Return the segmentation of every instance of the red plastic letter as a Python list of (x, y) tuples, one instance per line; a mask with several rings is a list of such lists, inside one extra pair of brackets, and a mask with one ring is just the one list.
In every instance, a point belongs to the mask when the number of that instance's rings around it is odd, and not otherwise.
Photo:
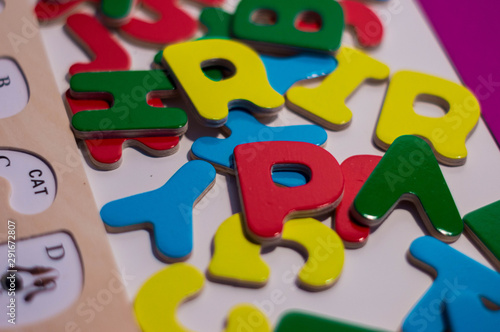
[(378, 16), (369, 7), (362, 3), (355, 1), (346, 0), (338, 2), (344, 10), (345, 24), (353, 27), (359, 44), (363, 47), (373, 47), (377, 46), (381, 43), (383, 35), (383, 26)]
[(99, 71), (113, 71), (126, 70), (130, 69), (131, 63), (128, 53), (125, 50), (112, 36), (110, 32), (94, 17), (86, 14), (74, 14), (67, 19), (66, 26), (75, 40), (81, 44), (85, 50), (89, 50), (93, 56), (94, 60), (89, 63), (77, 63), (72, 65), (69, 70), (70, 76), (82, 72)]
[[(260, 142), (240, 145), (235, 148), (234, 155), (240, 194), (246, 221), (246, 228), (255, 239), (260, 241), (273, 240), (279, 237), (282, 231), (284, 220), (299, 217), (309, 217), (333, 210), (341, 200), (344, 186), (343, 176), (337, 160), (327, 151), (320, 147), (309, 143), (297, 142), (272, 141), (270, 142)], [(310, 181), (305, 185), (289, 188), (277, 186), (273, 181), (272, 176), (273, 167), (281, 165), (292, 170), (308, 168), (310, 172)]]
[(335, 219), (334, 223), (336, 231), (343, 241), (347, 248), (358, 248), (364, 245), (370, 233), (370, 228), (356, 223), (350, 214), (350, 207), (356, 196), (359, 191), (381, 159), (379, 156), (365, 155), (357, 155), (347, 159), (340, 165), (345, 181), (345, 187), (342, 201), (337, 208), (335, 212)]
[(123, 25), (120, 29), (129, 36), (142, 42), (158, 45), (162, 45), (186, 40), (194, 36), (197, 28), (197, 22), (175, 4), (175, 0), (142, 0), (142, 5), (160, 16), (159, 20), (153, 23), (136, 18), (132, 18), (129, 23)]

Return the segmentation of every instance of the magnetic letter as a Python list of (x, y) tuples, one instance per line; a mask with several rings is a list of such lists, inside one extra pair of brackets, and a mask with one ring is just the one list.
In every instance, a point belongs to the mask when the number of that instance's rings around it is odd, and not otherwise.
[[(407, 135), (397, 139), (383, 157), (357, 195), (351, 208), (352, 213), (359, 221), (368, 226), (375, 226), (381, 223), (392, 211), (400, 200), (409, 200), (415, 204), (430, 234), (443, 241), (450, 242), (457, 240), (463, 229), (463, 224), (456, 205), (438, 164), (429, 145), (419, 137)], [(400, 180), (393, 182), (388, 182), (388, 174), (395, 174)]]
[[(299, 0), (242, 0), (236, 9), (233, 20), (233, 34), (240, 39), (262, 42), (268, 44), (276, 44), (280, 47), (311, 49), (322, 51), (336, 51), (340, 45), (344, 24), (344, 13), (338, 2), (327, 0), (311, 0), (307, 1)], [(299, 21), (307, 17), (318, 17), (319, 30), (313, 32), (300, 30)], [(270, 24), (261, 24), (253, 19), (259, 15), (259, 10), (271, 11), (278, 19)]]
[(287, 94), (287, 106), (292, 110), (304, 116), (330, 130), (341, 130), (345, 128), (350, 124), (352, 117), (352, 113), (346, 105), (345, 101), (365, 80), (370, 79), (384, 80), (389, 76), (390, 70), (386, 65), (374, 59), (360, 51), (344, 47), (339, 52), (337, 58), (338, 62), (338, 66), (331, 74), (327, 76), (319, 86), (314, 88), (300, 87), (292, 87)]
[[(467, 137), (476, 125), (480, 115), (480, 107), (478, 101), (470, 91), (461, 85), (444, 79), (420, 73), (408, 71), (400, 71), (393, 75), (388, 90), (377, 127), (375, 143), (384, 150), (388, 148), (397, 137), (404, 135), (417, 135), (425, 138), (432, 143), (437, 158), (441, 163), (454, 166), (465, 164), (467, 153), (465, 142)], [(416, 113), (413, 108), (413, 104), (417, 98), (434, 103), (438, 103), (443, 100), (447, 103), (442, 107), (450, 109), (443, 117), (427, 117)]]
[(197, 22), (192, 18), (183, 10), (177, 6), (177, 0), (142, 0), (141, 5), (150, 11), (155, 13), (159, 19), (154, 22), (133, 17), (127, 24), (120, 27), (120, 30), (127, 35), (139, 41), (158, 46), (162, 46), (166, 44), (182, 41), (190, 38), (195, 34), (197, 27)]
[[(407, 332), (422, 331), (417, 325), (413, 324), (414, 320), (425, 318), (422, 314), (431, 307), (436, 307), (440, 310), (431, 310), (433, 315), (427, 322), (427, 331), (445, 331), (446, 327), (444, 318), (443, 305), (453, 304), (454, 300), (459, 300), (463, 296), (472, 296), (477, 299), (484, 297), (496, 304), (500, 304), (500, 274), (470, 258), (446, 244), (429, 236), (415, 239), (409, 248), (409, 256), (410, 262), (419, 268), (436, 276), (431, 286), (406, 317), (401, 330)], [(476, 325), (473, 330), (487, 331)], [(466, 316), (474, 312), (468, 310)]]
[[(156, 108), (147, 104), (147, 95), (154, 90), (156, 97), (167, 96), (174, 87), (163, 71), (157, 70), (150, 71), (130, 71), (81, 73), (73, 76), (70, 81), (71, 91), (71, 97), (78, 99), (105, 99), (106, 94), (111, 95), (114, 101), (112, 108), (104, 110), (93, 110), (79, 112), (73, 116), (72, 121), (73, 128), (78, 137), (83, 139), (137, 137), (154, 133), (158, 136), (179, 136), (186, 130), (187, 116), (183, 109), (173, 108)], [(148, 82), (148, 78), (155, 82), (151, 86)], [(111, 125), (103, 126), (107, 122), (111, 122)], [(108, 130), (111, 126), (114, 130)]]
[[(246, 226), (252, 236), (258, 240), (264, 241), (275, 240), (280, 237), (283, 230), (283, 223), (289, 219), (301, 217), (309, 217), (333, 210), (341, 200), (344, 186), (343, 176), (337, 161), (329, 152), (313, 144), (300, 142), (279, 142), (262, 142), (239, 145), (234, 149), (234, 155), (240, 194), (246, 221)], [(306, 184), (298, 187), (288, 188), (279, 187), (272, 181), (272, 168), (279, 164), (286, 165), (289, 169), (306, 168), (311, 172), (310, 181)], [(248, 155), (248, 150), (254, 150), (255, 154)]]
[(334, 227), (336, 231), (348, 248), (359, 248), (365, 244), (370, 232), (370, 228), (366, 226), (361, 225), (353, 220), (350, 211), (350, 207), (356, 196), (363, 185), (379, 162), (382, 157), (370, 155), (357, 155), (346, 159), (341, 165), (341, 169), (344, 176), (345, 183), (344, 194), (341, 202), (335, 211)]
[(127, 231), (145, 227), (150, 229), (154, 235), (153, 251), (159, 259), (169, 262), (187, 259), (192, 250), (193, 245), (192, 224), (192, 214), (194, 204), (205, 195), (215, 182), (215, 170), (209, 163), (202, 161), (190, 161), (184, 165), (161, 187), (152, 191), (120, 199), (106, 204), (100, 211), (101, 217), (107, 226), (115, 231)]
[[(207, 126), (220, 127), (226, 122), (229, 109), (240, 106), (252, 112), (258, 112), (262, 115), (278, 112), (284, 104), (284, 98), (271, 87), (267, 79), (266, 70), (257, 53), (247, 46), (231, 40), (207, 39), (168, 46), (164, 51), (164, 59), (171, 70), (175, 79), (187, 95), (201, 119)], [(214, 81), (205, 75), (201, 67), (206, 64), (227, 67), (234, 75), (221, 81)]]
[(471, 238), (486, 255), (497, 270), (500, 270), (500, 201), (495, 202), (469, 213), (464, 216), (465, 230)]
[(88, 50), (93, 59), (90, 63), (77, 63), (72, 65), (69, 70), (70, 76), (82, 72), (101, 71), (107, 71), (126, 70), (130, 69), (131, 62), (128, 54), (124, 48), (113, 38), (111, 34), (95, 17), (85, 14), (74, 14), (67, 19), (65, 27), (70, 33), (74, 40), (82, 44), (85, 50)]

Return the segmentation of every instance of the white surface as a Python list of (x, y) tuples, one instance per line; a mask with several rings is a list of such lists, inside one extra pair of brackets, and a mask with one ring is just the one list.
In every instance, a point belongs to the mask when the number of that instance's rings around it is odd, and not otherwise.
[[(29, 87), (19, 66), (15, 60), (8, 58), (0, 58), (0, 119), (12, 116), (22, 111), (28, 103), (29, 97)], [(0, 3), (0, 13), (2, 8)]]
[[(259, 290), (239, 288), (207, 282), (204, 290), (198, 298), (181, 306), (178, 315), (183, 324), (196, 331), (219, 331), (230, 308), (237, 303), (250, 302), (261, 306), (274, 324), (286, 309), (298, 308), (389, 330), (398, 329), (407, 313), (432, 283), (431, 277), (409, 264), (405, 257), (408, 247), (414, 239), (423, 235), (420, 225), (407, 210), (397, 209), (370, 237), (366, 246), (357, 250), (347, 250), (343, 273), (338, 283), (331, 289), (315, 294), (298, 289), (287, 278), (289, 270), (295, 272), (303, 263), (301, 256), (290, 249), (279, 248), (263, 256), (271, 268), (271, 279), (267, 286)], [(386, 31), (383, 44), (378, 48), (367, 53), (390, 66), (392, 73), (404, 69), (420, 71), (458, 82), (458, 78), (413, 0), (391, 0), (385, 3), (367, 2), (381, 15)], [(150, 158), (132, 149), (125, 149), (121, 168), (108, 172), (98, 172), (86, 166), (86, 171), (99, 208), (109, 201), (157, 188), (173, 175), (178, 168), (188, 161), (188, 153), (193, 140), (216, 130), (201, 127), (198, 123), (191, 121), (187, 135), (182, 138), (179, 151), (173, 156), (162, 158)], [(499, 199), (499, 186), (500, 152), (481, 119), (476, 130), (467, 142), (469, 156), (465, 166), (455, 168), (441, 167), (462, 215)], [(348, 105), (354, 113), (352, 125), (342, 132), (330, 132), (326, 148), (341, 162), (348, 157), (357, 154), (383, 154), (371, 141), (387, 85), (365, 85), (350, 98)], [(218, 175), (215, 187), (197, 206), (194, 213), (194, 251), (188, 262), (205, 272), (210, 259), (210, 244), (219, 224), (231, 215), (240, 211), (238, 193), (234, 177)], [(154, 273), (165, 266), (152, 255), (149, 236), (144, 230), (120, 234), (110, 234), (109, 238), (118, 264), (127, 276), (129, 293), (131, 302), (141, 285)], [(60, 23), (42, 29), (42, 33), (61, 94), (69, 87), (65, 77), (70, 64), (88, 59), (62, 30)], [(156, 50), (139, 48), (120, 39), (133, 58), (133, 69), (148, 69)], [(453, 247), (484, 264), (491, 266), (463, 235)], [(310, 122), (285, 109), (271, 125), (306, 124)], [(194, 15), (199, 8), (181, 0), (182, 5), (189, 5), (189, 12)], [(345, 33), (344, 44), (352, 44), (352, 35)], [(227, 8), (234, 9), (236, 1), (228, 0)]]
[(56, 179), (52, 171), (46, 163), (41, 159), (31, 154), (25, 152), (10, 150), (0, 150), (0, 176), (8, 180), (10, 184), (11, 195), (9, 201), (11, 208), (18, 212), (26, 214), (34, 214), (42, 212), (49, 208), (55, 199), (56, 191)]
[[(26, 272), (17, 272), (17, 278), (22, 280), (22, 289), (16, 289), (16, 327), (46, 319), (59, 313), (64, 310), (78, 298), (81, 292), (83, 284), (83, 271), (78, 250), (71, 236), (63, 232), (59, 232), (16, 242), (16, 266), (26, 268), (42, 267), (55, 269), (36, 276)], [(24, 299), (27, 294), (41, 288), (33, 285), (34, 281), (41, 278), (54, 278), (56, 286), (48, 290), (39, 292), (28, 303)], [(2, 289), (0, 293), (0, 305), (2, 317), (6, 317), (6, 307), (9, 303), (11, 297)], [(6, 258), (8, 249), (7, 243), (0, 245), (0, 256)], [(0, 319), (0, 328), (13, 326), (5, 319)], [(8, 266), (0, 266), (0, 276), (6, 272)]]

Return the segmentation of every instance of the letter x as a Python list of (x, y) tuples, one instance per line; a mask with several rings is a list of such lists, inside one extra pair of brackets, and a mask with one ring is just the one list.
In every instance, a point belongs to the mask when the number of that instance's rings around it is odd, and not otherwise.
[[(460, 215), (448, 186), (430, 146), (421, 138), (410, 135), (398, 137), (389, 148), (361, 189), (355, 199), (351, 208), (354, 217), (363, 224), (371, 227), (379, 224), (384, 221), (400, 201), (407, 200), (415, 204), (430, 234), (443, 241), (450, 242), (457, 240), (463, 230), (463, 223)], [(389, 179), (388, 174), (393, 174)]]
[(121, 199), (108, 203), (100, 210), (101, 217), (105, 224), (114, 231), (128, 231), (146, 227), (150, 229), (154, 238), (153, 250), (159, 259), (166, 261), (177, 261), (185, 259), (191, 253), (193, 245), (192, 224), (192, 207), (211, 187), (215, 180), (215, 170), (209, 163), (202, 161), (190, 161), (183, 166), (161, 187), (152, 191)]

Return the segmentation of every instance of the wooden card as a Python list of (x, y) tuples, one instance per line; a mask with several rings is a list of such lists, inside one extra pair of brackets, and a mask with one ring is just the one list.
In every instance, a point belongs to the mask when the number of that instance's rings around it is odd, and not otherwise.
[[(47, 58), (32, 7), (27, 0), (5, 0), (5, 6), (0, 14), (0, 126), (0, 245), (9, 255), (2, 255), (0, 262), (2, 285), (0, 302), (10, 304), (1, 308), (1, 330), (46, 331), (138, 331), (130, 304), (127, 298), (120, 271), (116, 265), (82, 165), (82, 160), (69, 125), (68, 119)], [(9, 285), (14, 285), (16, 295), (9, 296)], [(56, 302), (64, 300), (65, 306), (59, 306)]]

